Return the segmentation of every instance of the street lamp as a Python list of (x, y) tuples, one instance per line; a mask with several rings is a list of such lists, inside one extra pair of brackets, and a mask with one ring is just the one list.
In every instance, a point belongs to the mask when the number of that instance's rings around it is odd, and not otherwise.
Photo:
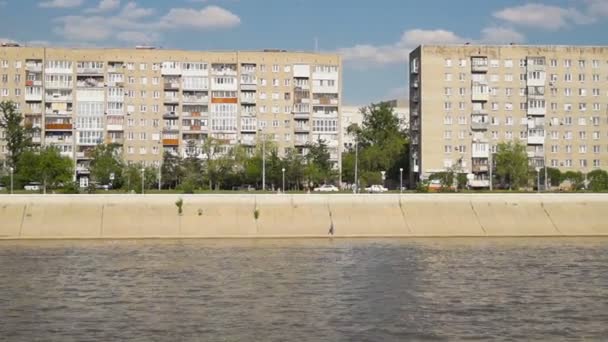
[(282, 168), (282, 187), (284, 193), (285, 191), (285, 173), (286, 169), (284, 168)]
[(537, 193), (540, 193), (540, 167), (536, 167), (537, 175)]
[(262, 138), (262, 159), (263, 163), (262, 168), (262, 191), (266, 191), (266, 163), (265, 146), (265, 137), (262, 133), (262, 128), (257, 131), (259, 132), (261, 137), (264, 137), (264, 138)]
[(145, 194), (145, 169), (143, 168), (141, 169), (142, 177), (142, 195)]
[(403, 168), (401, 168), (399, 169), (400, 173), (400, 193), (402, 193), (403, 189)]
[(14, 168), (12, 167), (9, 168), (10, 174), (10, 194), (13, 194), (13, 180)]

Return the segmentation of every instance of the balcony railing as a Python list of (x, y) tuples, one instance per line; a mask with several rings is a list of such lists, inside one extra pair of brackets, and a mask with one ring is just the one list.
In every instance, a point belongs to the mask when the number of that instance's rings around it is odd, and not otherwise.
[(474, 130), (487, 130), (489, 127), (489, 121), (482, 121), (476, 122), (472, 121), (471, 124), (471, 129)]
[(73, 112), (72, 110), (58, 110), (46, 109), (45, 112), (46, 116), (70, 116), (74, 113)]
[(179, 139), (171, 138), (162, 139), (163, 143), (163, 145), (168, 146), (178, 146), (179, 144)]
[(182, 130), (184, 131), (191, 132), (199, 132), (207, 129), (206, 128), (200, 125), (185, 125), (187, 126), (182, 126)]
[(33, 72), (38, 73), (42, 72), (42, 64), (26, 63), (26, 70), (30, 72)]
[(42, 85), (42, 80), (26, 80), (25, 85), (28, 87), (34, 87), (32, 86), (41, 87)]
[(71, 123), (48, 123), (45, 125), (45, 129), (48, 130), (72, 130), (73, 126)]
[(243, 95), (240, 99), (240, 102), (244, 104), (256, 104), (256, 102), (257, 102), (255, 97), (243, 97)]
[(45, 82), (45, 87), (48, 89), (72, 89), (73, 87), (73, 83), (71, 82)]
[(177, 90), (181, 87), (180, 86), (179, 82), (165, 82), (164, 85), (164, 89), (169, 90)]
[(106, 127), (108, 131), (123, 131), (124, 129), (123, 125), (121, 124), (108, 124)]
[(77, 69), (77, 73), (80, 74), (95, 75), (99, 75), (104, 73), (104, 69), (102, 68), (94, 68), (82, 67), (78, 67)]
[(28, 101), (42, 101), (42, 94), (27, 94), (26, 92), (25, 96), (25, 100)]
[(202, 104), (210, 102), (209, 101), (209, 97), (207, 96), (184, 96), (183, 98), (183, 102), (186, 103), (193, 103), (195, 104), (204, 103)]
[(473, 165), (472, 168), (472, 172), (475, 173), (479, 173), (488, 172), (489, 170), (488, 165)]
[(104, 82), (95, 80), (88, 80), (84, 81), (77, 81), (77, 87), (82, 88), (100, 88), (104, 87)]

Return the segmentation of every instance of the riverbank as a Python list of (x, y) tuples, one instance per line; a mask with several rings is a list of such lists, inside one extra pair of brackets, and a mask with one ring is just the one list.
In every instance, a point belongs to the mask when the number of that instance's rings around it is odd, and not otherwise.
[[(0, 195), (0, 239), (100, 239), (175, 238), (301, 238), (328, 237), (333, 227), (334, 237), (509, 237), (608, 236), (608, 194), (443, 194), (325, 195), (321, 194), (303, 195), (244, 195)], [(183, 202), (181, 214), (176, 203), (180, 198)]]

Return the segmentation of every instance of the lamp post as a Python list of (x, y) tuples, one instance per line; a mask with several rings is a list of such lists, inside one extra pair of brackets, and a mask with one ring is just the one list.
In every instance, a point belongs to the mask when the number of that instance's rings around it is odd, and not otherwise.
[(13, 180), (14, 168), (12, 167), (9, 168), (10, 174), (10, 194), (13, 194)]
[(143, 168), (141, 169), (142, 177), (142, 195), (145, 194), (145, 168)]
[(287, 191), (285, 189), (285, 173), (286, 169), (284, 168), (282, 168), (282, 186), (283, 192)]
[(265, 145), (265, 137), (262, 133), (262, 128), (257, 131), (259, 132), (261, 137), (262, 137), (262, 165), (262, 191), (266, 191), (266, 164)]
[(355, 180), (354, 192), (355, 194), (359, 192), (359, 187), (358, 189), (359, 184), (358, 179), (358, 141), (359, 140), (355, 139), (355, 152), (356, 156), (355, 165), (355, 177), (354, 182)]
[(537, 174), (537, 193), (540, 193), (540, 167), (538, 167), (536, 168)]
[(401, 168), (399, 169), (400, 173), (400, 193), (402, 193), (403, 189), (403, 168)]

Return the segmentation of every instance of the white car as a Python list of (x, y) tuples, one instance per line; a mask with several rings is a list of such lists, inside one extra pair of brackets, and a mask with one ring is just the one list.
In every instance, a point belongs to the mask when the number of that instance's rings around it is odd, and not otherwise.
[(339, 190), (336, 186), (332, 185), (325, 184), (313, 189), (314, 192), (338, 192)]
[(32, 182), (30, 183), (29, 183), (24, 186), (24, 190), (29, 191), (40, 191), (41, 187), (41, 184), (37, 182)]
[(388, 190), (388, 189), (381, 185), (372, 185), (369, 187), (365, 188), (366, 191), (370, 193), (380, 193), (387, 192)]

